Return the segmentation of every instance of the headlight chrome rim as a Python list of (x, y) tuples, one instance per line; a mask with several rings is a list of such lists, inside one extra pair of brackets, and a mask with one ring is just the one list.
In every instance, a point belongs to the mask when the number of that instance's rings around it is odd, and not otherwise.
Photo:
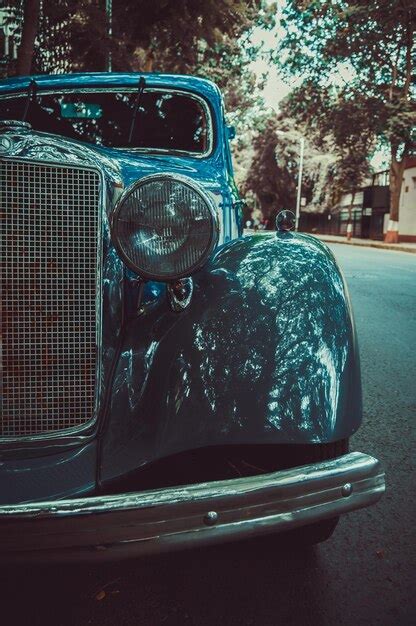
[[(191, 276), (200, 269), (205, 264), (215, 248), (218, 242), (219, 236), (219, 218), (217, 210), (213, 201), (203, 188), (191, 179), (183, 175), (167, 172), (163, 172), (145, 176), (139, 179), (126, 188), (118, 200), (112, 213), (110, 222), (112, 239), (113, 243), (118, 254), (126, 266), (137, 275), (145, 280), (149, 280), (168, 283), (173, 281)], [(210, 240), (204, 252), (198, 260), (198, 261), (184, 271), (170, 274), (169, 276), (146, 271), (137, 267), (124, 251), (119, 234), (119, 217), (125, 203), (133, 193), (146, 184), (159, 181), (170, 181), (183, 184), (199, 196), (204, 202), (210, 214), (211, 224)]]

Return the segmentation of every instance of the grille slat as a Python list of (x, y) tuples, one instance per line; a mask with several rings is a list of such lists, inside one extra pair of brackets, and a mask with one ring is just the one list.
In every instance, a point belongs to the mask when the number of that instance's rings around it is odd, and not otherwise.
[(0, 437), (36, 435), (83, 425), (92, 418), (95, 410), (97, 344), (97, 242), (98, 238), (100, 179), (97, 172), (85, 169), (0, 160), (0, 225), (1, 299), (0, 379), (2, 383)]

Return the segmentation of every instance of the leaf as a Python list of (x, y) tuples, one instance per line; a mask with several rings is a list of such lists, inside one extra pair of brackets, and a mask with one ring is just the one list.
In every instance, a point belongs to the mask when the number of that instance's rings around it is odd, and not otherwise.
[(382, 548), (376, 550), (376, 556), (380, 559), (384, 559), (385, 553), (384, 549), (380, 549)]

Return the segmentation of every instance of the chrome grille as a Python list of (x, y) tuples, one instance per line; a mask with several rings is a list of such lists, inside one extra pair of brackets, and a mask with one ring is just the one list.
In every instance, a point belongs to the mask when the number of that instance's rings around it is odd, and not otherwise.
[(98, 173), (87, 169), (1, 160), (0, 170), (1, 339), (0, 377), (2, 385), (0, 436), (13, 437), (35, 435), (80, 426), (92, 418), (95, 412), (97, 349), (97, 248), (99, 217), (100, 178)]

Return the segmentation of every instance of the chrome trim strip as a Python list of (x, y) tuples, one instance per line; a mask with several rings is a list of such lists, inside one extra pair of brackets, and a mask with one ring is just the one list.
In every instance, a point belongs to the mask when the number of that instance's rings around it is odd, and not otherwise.
[[(102, 244), (103, 232), (103, 219), (106, 208), (107, 186), (103, 169), (99, 166), (98, 161), (96, 166), (88, 166), (79, 164), (69, 163), (65, 159), (61, 161), (54, 159), (36, 160), (30, 157), (9, 156), (2, 154), (0, 160), (28, 163), (32, 165), (66, 167), (98, 173), (100, 181), (100, 189), (98, 205), (97, 244), (96, 293), (96, 343), (97, 349), (95, 382), (95, 408), (91, 419), (79, 426), (37, 434), (17, 437), (13, 436), (0, 436), (0, 448), (4, 445), (16, 444), (20, 448), (28, 444), (39, 442), (48, 443), (62, 443), (62, 438), (72, 436), (77, 437), (76, 443), (84, 442), (85, 438), (81, 436), (93, 426), (97, 421), (99, 410), (99, 402), (101, 391), (102, 351), (102, 284), (103, 248)], [(73, 438), (70, 445), (74, 445)]]
[(257, 476), (113, 496), (93, 497), (5, 506), (0, 507), (0, 554), (2, 559), (23, 560), (28, 557), (43, 560), (87, 560), (140, 555), (287, 530), (370, 505), (378, 501), (385, 490), (385, 479), (378, 460), (366, 454), (354, 452), (332, 460)]
[[(181, 151), (177, 151), (159, 148), (136, 148), (128, 146), (117, 148), (108, 148), (122, 151), (127, 150), (137, 154), (145, 153), (168, 154), (173, 154), (189, 156), (200, 159), (208, 157), (212, 154), (214, 147), (214, 126), (212, 113), (208, 101), (204, 98), (192, 91), (166, 88), (158, 88), (146, 87), (144, 92), (159, 92), (161, 93), (170, 92), (181, 95), (185, 95), (197, 101), (203, 107), (207, 121), (207, 131), (208, 147), (205, 152)], [(99, 93), (118, 92), (137, 93), (137, 87), (127, 87), (119, 86), (121, 87), (100, 88), (102, 87), (90, 88), (47, 89), (43, 90), (40, 88), (36, 95), (52, 95), (74, 93)], [(16, 92), (0, 96), (0, 100), (21, 97), (26, 97), (26, 93)], [(86, 142), (89, 146), (100, 145)], [(67, 140), (71, 140), (71, 138), (64, 136)], [(82, 139), (77, 139), (77, 141), (82, 141)]]

